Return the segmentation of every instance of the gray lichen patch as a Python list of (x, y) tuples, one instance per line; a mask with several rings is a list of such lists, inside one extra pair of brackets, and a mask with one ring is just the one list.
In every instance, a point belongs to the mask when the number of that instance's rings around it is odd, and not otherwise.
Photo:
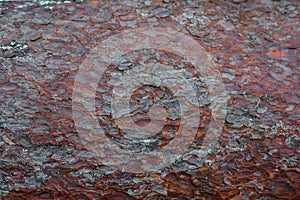
[(13, 40), (8, 44), (4, 45), (0, 45), (0, 57), (9, 58), (11, 58), (17, 56), (21, 57), (26, 56), (28, 49), (29, 51), (29, 46), (25, 43), (19, 43)]

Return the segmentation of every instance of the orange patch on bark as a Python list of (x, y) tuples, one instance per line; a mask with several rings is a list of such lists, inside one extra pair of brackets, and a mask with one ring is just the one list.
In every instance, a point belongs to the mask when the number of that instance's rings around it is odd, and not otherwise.
[(267, 53), (268, 56), (273, 57), (282, 57), (286, 56), (285, 52), (280, 51), (278, 50), (274, 50), (276, 51), (271, 51)]

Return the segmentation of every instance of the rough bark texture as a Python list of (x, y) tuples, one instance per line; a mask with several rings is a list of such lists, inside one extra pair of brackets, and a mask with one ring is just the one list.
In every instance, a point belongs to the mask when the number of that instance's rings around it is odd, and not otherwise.
[[(0, 199), (105, 199), (109, 200), (142, 199), (257, 199), (265, 200), (278, 199), (300, 199), (300, 115), (299, 111), (300, 91), (299, 49), (300, 45), (299, 1), (244, 0), (220, 1), (216, 0), (178, 1), (169, 0), (78, 2), (38, 1), (36, 2), (8, 1), (0, 1), (0, 177)], [(142, 26), (157, 26), (170, 27), (191, 36), (213, 56), (220, 72), (229, 97), (224, 129), (217, 143), (207, 157), (201, 160), (197, 159), (197, 141), (201, 141), (201, 134), (205, 132), (210, 110), (203, 108), (202, 112), (204, 117), (199, 125), (199, 134), (192, 146), (193, 151), (173, 165), (157, 172), (136, 174), (121, 172), (109, 166), (102, 165), (81, 143), (72, 118), (72, 93), (75, 76), (86, 55), (103, 40), (123, 30)], [(138, 57), (131, 62), (146, 62), (150, 59), (162, 59), (175, 65), (188, 65), (182, 59), (162, 51), (130, 52)], [(140, 94), (133, 94), (132, 103), (139, 109), (153, 103), (154, 99), (162, 90), (149, 87), (146, 94), (151, 97), (145, 104), (139, 104)], [(135, 116), (137, 123), (148, 123), (147, 115), (143, 113)], [(106, 127), (113, 127), (111, 118), (99, 118), (99, 122)], [(168, 130), (176, 130), (178, 114), (176, 108), (173, 112), (175, 123)], [(110, 70), (123, 71), (132, 65), (121, 65)], [(158, 139), (167, 143), (172, 137), (164, 136)], [(171, 101), (171, 94), (165, 91), (164, 98)], [(97, 105), (100, 111), (106, 108), (101, 104), (102, 100)], [(109, 88), (108, 82), (104, 82), (100, 88)], [(113, 130), (108, 129), (108, 134), (112, 134)], [(99, 100), (104, 97), (99, 94)]]

